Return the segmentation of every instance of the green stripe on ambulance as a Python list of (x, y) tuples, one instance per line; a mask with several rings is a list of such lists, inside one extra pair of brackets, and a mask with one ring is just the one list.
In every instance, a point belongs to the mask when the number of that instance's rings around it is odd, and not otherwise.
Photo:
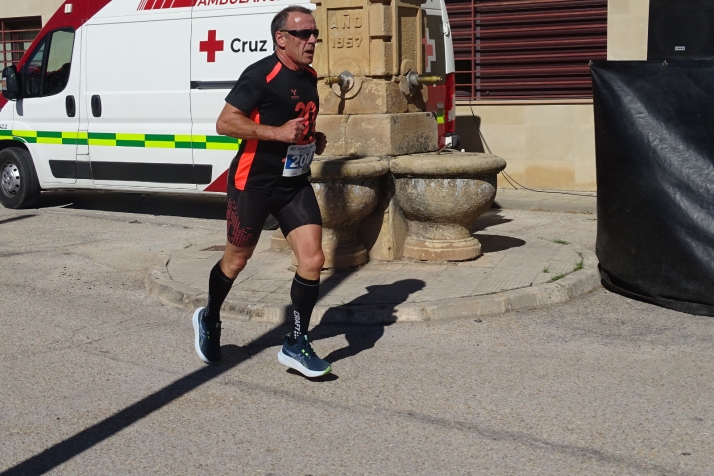
[(238, 150), (241, 140), (224, 136), (151, 134), (135, 134), (113, 133), (37, 131), (14, 130), (0, 130), (0, 140), (9, 140), (18, 139), (28, 143), (67, 145), (85, 145), (107, 147), (121, 147), (177, 149)]

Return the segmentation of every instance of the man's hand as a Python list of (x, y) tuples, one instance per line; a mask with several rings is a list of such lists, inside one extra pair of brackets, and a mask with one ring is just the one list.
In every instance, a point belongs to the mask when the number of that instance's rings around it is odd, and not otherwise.
[(276, 128), (275, 135), (276, 135), (275, 140), (282, 142), (289, 143), (298, 142), (301, 138), (306, 127), (303, 118), (298, 118), (287, 121), (283, 126)]
[(218, 134), (246, 140), (253, 139), (268, 141), (276, 141), (288, 143), (298, 142), (301, 139), (306, 128), (304, 122), (304, 118), (298, 118), (288, 121), (282, 126), (276, 127), (258, 124), (253, 120), (244, 112), (227, 103), (217, 121), (216, 130)]
[(326, 147), (327, 141), (326, 136), (324, 133), (320, 132), (316, 132), (315, 134), (316, 140), (316, 154), (321, 155), (324, 151)]

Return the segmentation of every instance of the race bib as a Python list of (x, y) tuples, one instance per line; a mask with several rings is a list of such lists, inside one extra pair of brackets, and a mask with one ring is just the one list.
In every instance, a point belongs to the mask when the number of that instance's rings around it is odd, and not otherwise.
[(283, 177), (295, 177), (309, 172), (311, 162), (313, 160), (316, 149), (316, 145), (313, 141), (313, 143), (302, 145), (290, 145), (288, 149), (283, 172)]

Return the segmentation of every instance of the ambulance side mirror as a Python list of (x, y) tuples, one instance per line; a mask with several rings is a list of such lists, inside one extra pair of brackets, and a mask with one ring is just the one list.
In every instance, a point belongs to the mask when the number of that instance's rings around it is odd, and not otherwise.
[(2, 73), (2, 94), (6, 99), (14, 101), (20, 99), (20, 79), (15, 66), (9, 66), (4, 69)]

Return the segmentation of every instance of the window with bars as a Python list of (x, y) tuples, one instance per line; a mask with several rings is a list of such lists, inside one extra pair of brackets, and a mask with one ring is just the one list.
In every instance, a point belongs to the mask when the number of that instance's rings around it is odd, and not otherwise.
[(2, 50), (1, 68), (17, 64), (40, 31), (42, 27), (41, 17), (31, 17), (8, 19), (0, 19), (0, 46)]
[(607, 58), (607, 0), (445, 0), (451, 25), (456, 67), (457, 99), (509, 99), (592, 98), (592, 89), (588, 62), (592, 60), (603, 60)]

